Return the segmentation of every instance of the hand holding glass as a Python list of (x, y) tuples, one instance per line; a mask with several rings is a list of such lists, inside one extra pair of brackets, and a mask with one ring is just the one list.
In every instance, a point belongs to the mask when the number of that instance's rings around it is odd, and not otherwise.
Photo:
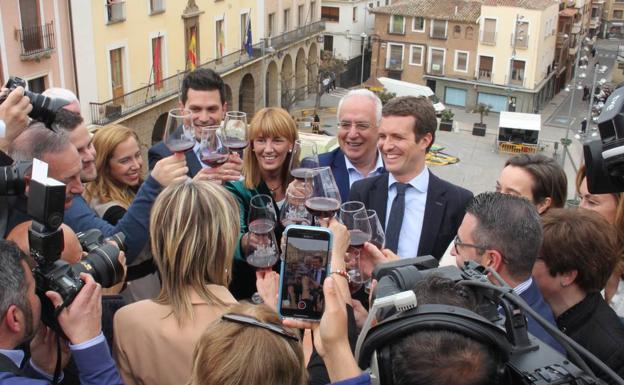
[(192, 120), (192, 114), (190, 110), (177, 108), (169, 111), (165, 127), (163, 139), (164, 144), (171, 152), (178, 153), (182, 153), (193, 148), (196, 142)]

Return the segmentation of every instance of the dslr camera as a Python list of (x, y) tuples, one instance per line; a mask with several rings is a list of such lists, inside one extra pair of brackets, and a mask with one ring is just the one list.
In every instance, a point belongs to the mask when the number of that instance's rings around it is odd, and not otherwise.
[(67, 100), (58, 98), (52, 98), (26, 90), (27, 84), (25, 80), (15, 76), (11, 76), (5, 86), (9, 91), (2, 95), (0, 95), (0, 104), (3, 103), (10, 92), (19, 86), (24, 87), (24, 95), (28, 97), (33, 108), (29, 114), (32, 119), (42, 122), (49, 128), (55, 120), (57, 111), (69, 103)]
[[(73, 265), (59, 259), (64, 246), (63, 232), (60, 226), (63, 220), (65, 196), (65, 185), (58, 182), (52, 185), (42, 183), (36, 180), (31, 180), (30, 184), (28, 204), (28, 214), (34, 219), (28, 232), (30, 252), (37, 265), (33, 270), (33, 274), (36, 284), (36, 291), (42, 303), (42, 311), (41, 318), (44, 323), (58, 332), (63, 333), (56, 319), (62, 309), (72, 303), (84, 284), (80, 277), (81, 272), (91, 274), (96, 282), (100, 283), (104, 287), (109, 287), (121, 281), (124, 275), (124, 270), (118, 259), (119, 253), (124, 247), (124, 236), (121, 232), (109, 238), (104, 238), (99, 230), (93, 229), (86, 232), (77, 234), (83, 249), (87, 254), (78, 262)], [(63, 300), (62, 304), (55, 308), (45, 294), (48, 291), (54, 291), (60, 294)]]

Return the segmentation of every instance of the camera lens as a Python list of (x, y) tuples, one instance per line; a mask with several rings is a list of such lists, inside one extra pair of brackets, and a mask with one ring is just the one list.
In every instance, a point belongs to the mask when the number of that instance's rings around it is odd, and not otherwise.
[(79, 262), (71, 266), (77, 274), (84, 272), (92, 275), (95, 281), (99, 283), (104, 287), (110, 287), (122, 280), (124, 272), (123, 267), (118, 261), (119, 249), (114, 245), (106, 243), (94, 249)]

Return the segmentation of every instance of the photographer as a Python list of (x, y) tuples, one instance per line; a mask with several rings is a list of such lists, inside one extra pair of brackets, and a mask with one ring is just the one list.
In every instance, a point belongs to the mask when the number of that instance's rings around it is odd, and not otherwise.
[[(24, 88), (18, 87), (10, 92), (4, 102), (0, 103), (0, 150), (6, 151), (11, 142), (27, 127), (29, 120), (28, 115), (33, 108), (28, 97), (24, 96)], [(5, 88), (2, 93), (9, 92)]]
[[(3, 284), (0, 288), (0, 313), (4, 315), (0, 320), (0, 384), (45, 384), (52, 383), (57, 362), (57, 339), (54, 333), (40, 324), (41, 304), (35, 292), (35, 283), (31, 270), (19, 249), (11, 242), (0, 240), (0, 280)], [(69, 347), (66, 341), (61, 341), (61, 366), (66, 366), (70, 351), (78, 367), (81, 384), (122, 384), (101, 330), (100, 318), (101, 312), (101, 288), (90, 275), (82, 273), (81, 278), (85, 282), (84, 286), (69, 306), (62, 310), (58, 317), (58, 321), (69, 340)], [(22, 367), (24, 352), (15, 348), (26, 343), (30, 343), (31, 359)], [(60, 294), (50, 291), (45, 293), (56, 307), (62, 302)]]
[[(121, 231), (125, 234), (127, 249), (126, 255), (129, 263), (133, 262), (134, 258), (139, 255), (147, 243), (148, 236), (149, 213), (156, 197), (162, 188), (172, 183), (185, 180), (188, 169), (183, 155), (175, 154), (160, 160), (156, 163), (151, 173), (141, 186), (126, 213), (115, 226), (100, 218), (90, 207), (82, 195), (82, 190), (74, 193), (72, 206), (65, 213), (65, 221), (75, 232), (80, 232), (95, 228), (100, 230), (106, 237)], [(57, 114), (55, 125), (69, 134), (69, 139), (79, 152), (82, 169), (80, 175), (83, 182), (90, 182), (96, 179), (97, 173), (95, 162), (97, 153), (91, 141), (91, 137), (81, 116), (62, 108)]]

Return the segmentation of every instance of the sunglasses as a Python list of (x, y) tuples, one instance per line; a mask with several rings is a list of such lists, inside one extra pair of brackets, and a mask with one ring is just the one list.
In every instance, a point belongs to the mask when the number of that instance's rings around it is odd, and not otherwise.
[(222, 315), (221, 320), (223, 320), (256, 327), (262, 328), (271, 332), (279, 335), (286, 338), (299, 342), (299, 337), (282, 327), (282, 326), (269, 323), (262, 322), (255, 318), (250, 316), (240, 314), (232, 313)]

